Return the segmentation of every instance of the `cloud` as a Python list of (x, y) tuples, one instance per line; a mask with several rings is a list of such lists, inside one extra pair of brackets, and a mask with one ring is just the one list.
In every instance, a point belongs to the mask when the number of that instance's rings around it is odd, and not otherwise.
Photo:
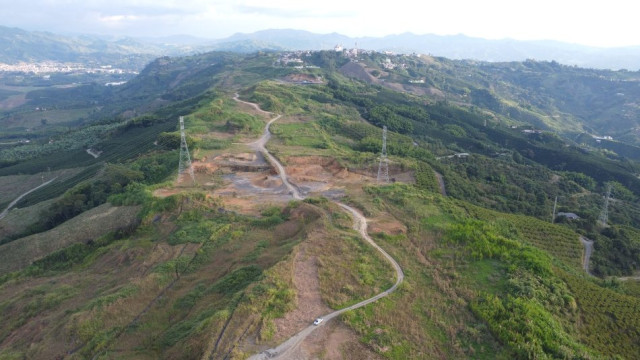
[(345, 18), (355, 16), (356, 14), (352, 12), (347, 12), (323, 9), (315, 9), (299, 7), (272, 7), (245, 5), (238, 5), (233, 8), (240, 14), (248, 14), (284, 18), (286, 19), (293, 18)]
[(636, 34), (637, 14), (640, 6), (626, 0), (608, 0), (606, 5), (574, 0), (540, 0), (536, 3), (507, 0), (453, 0), (434, 2), (418, 2), (407, 0), (395, 0), (382, 6), (363, 1), (327, 0), (316, 2), (293, 0), (31, 0), (15, 1), (0, 0), (3, 4), (0, 14), (0, 24), (34, 30), (43, 30), (61, 33), (95, 33), (136, 36), (158, 36), (187, 33), (198, 36), (221, 37), (237, 32), (248, 32), (272, 28), (294, 28), (322, 33), (337, 32), (352, 36), (382, 36), (401, 32), (448, 34), (463, 33), (467, 35), (492, 38), (541, 39), (554, 39), (588, 44), (619, 45), (639, 44)]
[(109, 16), (103, 16), (101, 17), (101, 21), (109, 23), (113, 23), (127, 21), (131, 21), (136, 20), (140, 18), (139, 16), (129, 15), (113, 15)]

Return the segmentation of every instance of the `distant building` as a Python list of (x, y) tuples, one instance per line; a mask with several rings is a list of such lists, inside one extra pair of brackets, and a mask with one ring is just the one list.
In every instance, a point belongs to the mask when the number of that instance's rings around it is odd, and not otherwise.
[(335, 51), (338, 52), (342, 52), (343, 50), (343, 46), (341, 44), (337, 44), (334, 48)]
[(603, 140), (612, 140), (614, 139), (610, 136), (600, 136), (592, 135), (592, 137), (598, 141)]
[(390, 70), (395, 69), (396, 65), (390, 60), (392, 59), (386, 58), (382, 63), (383, 68)]
[(570, 220), (576, 220), (581, 218), (577, 215), (577, 214), (569, 212), (568, 213), (564, 212), (559, 212), (557, 215), (557, 217), (564, 217)]

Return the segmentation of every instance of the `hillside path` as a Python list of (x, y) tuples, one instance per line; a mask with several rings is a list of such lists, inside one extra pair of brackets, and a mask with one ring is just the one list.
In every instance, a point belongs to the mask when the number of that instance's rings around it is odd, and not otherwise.
[[(264, 147), (271, 137), (270, 125), (279, 119), (283, 116), (279, 114), (272, 118), (266, 125), (262, 135), (259, 139), (247, 145), (255, 151), (261, 152), (268, 161), (277, 171), (281, 179), (293, 197), (298, 200), (302, 200), (303, 198), (298, 188), (289, 181), (284, 168), (280, 162)], [(244, 101), (238, 98), (239, 94), (236, 93), (233, 98), (235, 101), (249, 105), (253, 107), (260, 112), (272, 116), (275, 114), (262, 110), (257, 104)]]
[(0, 220), (4, 218), (8, 213), (9, 210), (19, 202), (22, 198), (35, 191), (49, 184), (58, 178), (56, 177), (53, 178), (43, 183), (38, 186), (31, 189), (25, 192), (12, 201), (0, 214)]
[(593, 249), (593, 241), (588, 239), (584, 236), (580, 236), (580, 242), (583, 244), (584, 248), (584, 253), (583, 257), (582, 262), (583, 267), (587, 274), (591, 275), (589, 268), (590, 259)]
[[(363, 215), (351, 206), (335, 201), (335, 203), (351, 214), (354, 221), (353, 228), (358, 231), (363, 238), (386, 258), (392, 265), (396, 273), (396, 281), (392, 287), (368, 299), (362, 301), (358, 303), (322, 316), (324, 321), (318, 325), (310, 325), (275, 348), (269, 349), (250, 357), (249, 360), (272, 359), (285, 359), (290, 358), (305, 338), (315, 330), (322, 326), (332, 319), (347, 311), (354, 310), (376, 301), (390, 294), (397, 289), (404, 279), (404, 274), (399, 264), (383, 249), (377, 244), (373, 240), (367, 233), (367, 220)], [(296, 199), (304, 199), (296, 187), (289, 182), (284, 168), (280, 162), (268, 152), (265, 146), (271, 135), (269, 128), (272, 123), (282, 117), (278, 115), (269, 121), (261, 138), (252, 143), (248, 144), (252, 149), (262, 152), (276, 168), (283, 182), (289, 189), (292, 195)], [(257, 104), (239, 100), (237, 92), (233, 99), (236, 101), (247, 104), (253, 107), (258, 111), (270, 115), (275, 114), (262, 110)]]
[[(580, 242), (584, 245), (584, 250), (582, 262), (585, 271), (588, 275), (595, 276), (589, 271), (590, 258), (592, 254), (593, 250), (593, 245), (594, 241), (587, 238), (583, 236), (580, 236)], [(611, 277), (621, 281), (640, 281), (640, 276), (625, 276), (623, 277)]]

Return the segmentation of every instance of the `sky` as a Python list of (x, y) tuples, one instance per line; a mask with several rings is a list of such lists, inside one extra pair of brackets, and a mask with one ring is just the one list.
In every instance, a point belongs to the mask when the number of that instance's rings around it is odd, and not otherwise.
[(0, 0), (0, 25), (65, 34), (97, 34), (138, 37), (156, 37), (181, 34), (210, 39), (224, 38), (238, 32), (247, 33), (267, 29), (297, 29), (320, 33), (338, 33), (352, 37), (381, 36), (404, 33), (450, 35), (461, 34), (489, 39), (552, 40), (601, 47), (640, 46), (640, 29), (637, 25), (640, 3), (628, 0), (591, 1), (587, 0), (438, 0), (380, 0), (372, 1), (350, 0), (323, 0), (319, 1), (289, 0), (24, 0)]

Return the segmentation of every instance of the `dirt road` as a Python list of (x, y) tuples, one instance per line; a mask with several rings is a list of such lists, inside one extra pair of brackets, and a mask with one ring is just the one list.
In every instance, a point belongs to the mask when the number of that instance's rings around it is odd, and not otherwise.
[[(585, 237), (581, 236), (580, 240), (584, 247), (583, 259), (582, 260), (583, 267), (587, 274), (593, 276), (589, 270), (590, 258), (592, 254), (593, 250), (593, 245), (594, 241), (590, 240)], [(624, 277), (611, 277), (621, 281), (640, 281), (640, 276), (626, 276)]]
[(590, 271), (589, 270), (589, 265), (590, 259), (593, 249), (593, 241), (586, 238), (582, 236), (580, 236), (580, 240), (584, 247), (584, 252), (582, 261), (583, 267), (587, 274), (591, 275)]
[[(396, 290), (404, 278), (404, 274), (398, 263), (383, 249), (372, 240), (367, 232), (367, 223), (366, 218), (355, 209), (345, 204), (335, 201), (338, 205), (347, 211), (352, 215), (354, 222), (353, 226), (365, 240), (380, 252), (392, 265), (396, 272), (396, 282), (392, 287), (375, 296), (343, 309), (335, 311), (323, 316), (324, 321), (319, 325), (310, 325), (275, 348), (264, 351), (249, 358), (250, 360), (267, 359), (287, 359), (292, 358), (302, 341), (314, 331), (325, 324), (332, 319), (347, 311), (353, 310), (374, 302)], [(284, 168), (280, 162), (268, 152), (265, 146), (271, 135), (269, 128), (272, 123), (282, 116), (277, 114), (266, 126), (264, 132), (261, 138), (252, 143), (248, 144), (251, 148), (262, 153), (277, 170), (283, 182), (287, 187), (294, 198), (300, 200), (304, 198), (300, 193), (296, 186), (290, 183)], [(250, 105), (260, 112), (271, 115), (275, 114), (263, 111), (257, 104), (246, 102), (238, 99), (238, 94), (235, 94), (234, 100)]]
[[(294, 185), (290, 183), (286, 175), (285, 170), (281, 163), (272, 155), (268, 151), (265, 146), (271, 137), (270, 127), (272, 123), (278, 120), (283, 115), (277, 115), (268, 122), (261, 137), (257, 140), (247, 145), (255, 151), (262, 153), (265, 158), (277, 171), (283, 183), (289, 190), (294, 199), (301, 200), (303, 199), (298, 188)], [(237, 93), (236, 93), (233, 99), (238, 102), (250, 105), (260, 112), (273, 116), (275, 114), (263, 110), (256, 104), (240, 100)]]
[(7, 208), (0, 213), (0, 220), (4, 218), (8, 213), (8, 211), (24, 197), (32, 192), (37, 190), (49, 184), (54, 181), (57, 177), (54, 178), (49, 180), (34, 188), (33, 188), (26, 192), (22, 194), (12, 201), (7, 207)]

